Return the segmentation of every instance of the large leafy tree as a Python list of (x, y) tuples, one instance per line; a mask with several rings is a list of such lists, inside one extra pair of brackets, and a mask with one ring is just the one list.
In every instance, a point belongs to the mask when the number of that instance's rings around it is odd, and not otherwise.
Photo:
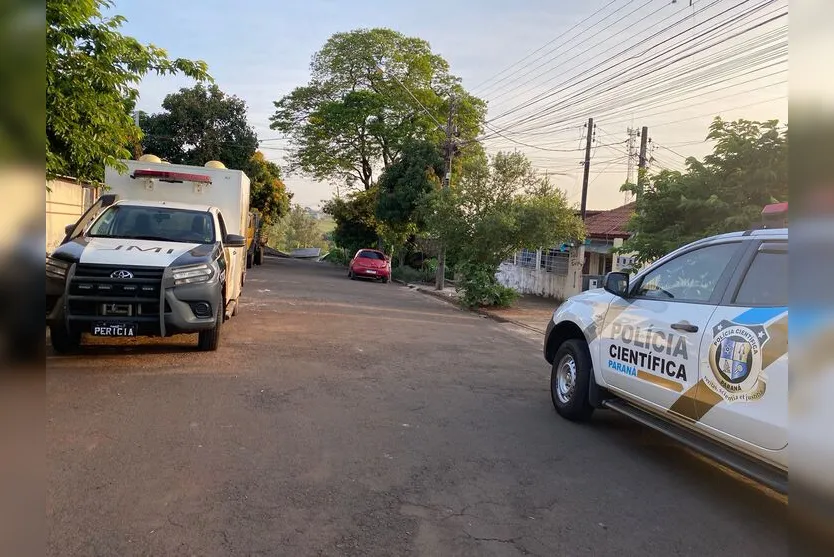
[(487, 305), (502, 300), (502, 291), (495, 278), (499, 263), (521, 248), (539, 249), (543, 246), (553, 246), (569, 240), (582, 240), (585, 234), (584, 226), (568, 203), (563, 192), (552, 186), (546, 178), (538, 175), (527, 158), (520, 152), (508, 153), (501, 152), (489, 159), (484, 155), (472, 157), (465, 163), (461, 177), (452, 188), (444, 189), (434, 194), (432, 202), (428, 204), (426, 218), (429, 229), (445, 245), (449, 259), (456, 262), (457, 269), (463, 276), (463, 302), (469, 305)]
[(474, 138), (479, 132), (485, 112), (485, 103), (463, 91), (459, 79), (450, 74), (448, 63), (432, 51), (429, 44), (422, 39), (405, 36), (389, 29), (360, 29), (333, 35), (313, 58), (311, 65), (312, 79), (307, 85), (296, 89), (275, 103), (276, 111), (272, 118), (272, 128), (287, 134), (292, 140), (291, 168), (300, 170), (317, 179), (343, 181), (351, 186), (358, 185), (367, 190), (373, 186), (377, 172), (395, 162), (408, 139), (428, 139), (438, 142), (443, 133), (437, 123), (445, 124), (454, 102), (454, 123), (461, 138)]
[[(634, 253), (639, 263), (649, 262), (685, 244), (707, 236), (749, 228), (761, 221), (761, 210), (766, 204), (788, 201), (788, 151), (787, 130), (776, 121), (754, 122), (743, 120), (728, 122), (716, 117), (710, 128), (708, 139), (715, 141), (714, 152), (700, 161), (692, 156), (687, 160), (685, 173), (665, 170), (648, 178), (648, 184), (637, 201), (635, 214), (628, 225), (634, 235), (619, 249), (623, 252)], [(636, 187), (627, 183), (623, 188), (636, 193)]]
[(122, 16), (105, 17), (101, 11), (112, 6), (110, 0), (46, 0), (46, 176), (63, 175), (94, 182), (102, 181), (104, 165), (120, 166), (118, 160), (132, 157), (128, 146), (136, 143), (141, 135), (130, 114), (138, 97), (137, 85), (146, 73), (166, 74), (181, 73), (198, 80), (210, 79), (205, 62), (182, 59), (169, 59), (165, 51), (153, 45), (144, 45), (118, 31), (125, 20)]
[(333, 241), (338, 246), (352, 252), (361, 248), (374, 247), (377, 243), (379, 236), (378, 230), (379, 224), (375, 216), (378, 199), (378, 188), (374, 187), (369, 190), (356, 191), (350, 194), (345, 198), (333, 198), (323, 206), (323, 211), (332, 216), (336, 226), (333, 231)]
[[(379, 194), (376, 213), (380, 235), (384, 242), (394, 250), (404, 247), (410, 239), (425, 228), (424, 217), (422, 209), (429, 194), (439, 188), (444, 170), (444, 162), (440, 152), (436, 145), (429, 141), (408, 140), (399, 158), (384, 170), (378, 182)], [(400, 258), (403, 262), (407, 249), (400, 249)]]
[(266, 160), (262, 152), (257, 151), (250, 158), (244, 170), (251, 182), (251, 188), (250, 203), (252, 207), (258, 210), (267, 225), (274, 223), (289, 213), (292, 193), (287, 191), (286, 187), (281, 178), (281, 171), (277, 164)]
[(258, 147), (258, 141), (254, 128), (248, 124), (246, 103), (235, 95), (226, 95), (215, 83), (207, 87), (198, 84), (191, 88), (183, 88), (178, 92), (167, 95), (162, 104), (163, 112), (150, 115), (140, 114), (140, 125), (144, 133), (142, 143), (144, 151), (158, 156), (173, 163), (201, 165), (210, 160), (219, 160), (229, 168), (244, 170)]

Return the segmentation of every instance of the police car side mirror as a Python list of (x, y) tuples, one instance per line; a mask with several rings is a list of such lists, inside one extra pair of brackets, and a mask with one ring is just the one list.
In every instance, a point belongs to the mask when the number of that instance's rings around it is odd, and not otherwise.
[(625, 298), (628, 296), (629, 286), (629, 276), (627, 273), (619, 272), (610, 272), (603, 278), (603, 288), (608, 292), (620, 297)]

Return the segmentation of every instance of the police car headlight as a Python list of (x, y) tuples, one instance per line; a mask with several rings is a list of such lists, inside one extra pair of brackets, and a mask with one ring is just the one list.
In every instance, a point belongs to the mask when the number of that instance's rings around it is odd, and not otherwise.
[(47, 256), (46, 261), (46, 276), (50, 278), (61, 280), (65, 280), (71, 263), (51, 256)]
[(214, 275), (214, 271), (210, 265), (206, 264), (198, 264), (179, 267), (173, 269), (172, 274), (175, 285), (182, 285), (206, 282), (210, 280)]

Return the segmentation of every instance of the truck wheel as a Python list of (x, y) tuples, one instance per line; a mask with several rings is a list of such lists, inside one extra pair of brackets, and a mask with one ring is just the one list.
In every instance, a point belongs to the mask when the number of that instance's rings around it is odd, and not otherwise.
[(81, 334), (68, 331), (65, 325), (52, 325), (50, 328), (50, 340), (54, 351), (59, 354), (69, 354), (75, 352), (80, 348), (81, 342)]
[(255, 252), (254, 257), (254, 264), (257, 265), (262, 265), (263, 261), (264, 254), (264, 250), (263, 247), (258, 247)]
[(199, 332), (198, 349), (201, 351), (215, 351), (218, 349), (220, 338), (221, 327), (225, 313), (222, 307), (218, 309), (215, 325), (212, 329)]
[(250, 252), (247, 252), (246, 257), (246, 268), (248, 269), (252, 267), (253, 266), (254, 254)]
[(563, 343), (559, 348), (554, 358), (551, 376), (551, 396), (554, 407), (559, 415), (571, 421), (585, 421), (590, 418), (594, 410), (589, 401), (588, 397), (591, 373), (593, 373), (592, 362), (587, 344), (580, 340), (572, 339)]

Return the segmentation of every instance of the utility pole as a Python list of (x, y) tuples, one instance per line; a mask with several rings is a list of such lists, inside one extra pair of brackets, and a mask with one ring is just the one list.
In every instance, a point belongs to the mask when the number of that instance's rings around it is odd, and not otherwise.
[(581, 203), (581, 218), (584, 223), (586, 217), (587, 201), (587, 197), (589, 181), (591, 150), (592, 142), (595, 134), (594, 127), (594, 122), (593, 118), (589, 118), (587, 125), (586, 150), (585, 151), (584, 168)]
[[(447, 190), (450, 186), (451, 180), (453, 155), (455, 149), (454, 136), (454, 127), (453, 120), (455, 109), (455, 100), (453, 96), (450, 100), (450, 104), (446, 127), (446, 138), (444, 146), (445, 163), (446, 171), (443, 180), (443, 188)], [(436, 282), (435, 289), (439, 291), (443, 290), (445, 286), (445, 246), (441, 244), (439, 249), (438, 258), (438, 264), (436, 274)]]
[(646, 157), (648, 137), (648, 127), (643, 126), (640, 135), (641, 141), (638, 166), (637, 189), (637, 197), (639, 200), (644, 190), (645, 176), (647, 169), (647, 157)]
[[(627, 171), (627, 183), (632, 184), (634, 183), (634, 163), (637, 157), (636, 152), (636, 139), (639, 135), (638, 129), (630, 127), (627, 129), (628, 139), (628, 148)], [(625, 192), (624, 199), (624, 205), (632, 201), (630, 192)]]

